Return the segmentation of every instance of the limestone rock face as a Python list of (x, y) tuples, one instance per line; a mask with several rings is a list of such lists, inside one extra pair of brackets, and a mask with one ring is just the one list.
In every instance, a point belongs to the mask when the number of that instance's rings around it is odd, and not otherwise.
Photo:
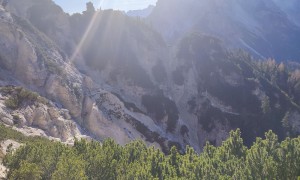
[(17, 149), (21, 146), (21, 144), (13, 140), (8, 139), (8, 140), (1, 142), (0, 151), (2, 151), (5, 156), (7, 153), (8, 148), (11, 144), (11, 150), (13, 151)]
[[(61, 8), (52, 2), (47, 0), (38, 0), (40, 1), (32, 0), (25, 0), (21, 2), (17, 0), (10, 0), (7, 9), (12, 13), (27, 20), (40, 30), (42, 32), (46, 34), (50, 38), (57, 43), (58, 46), (63, 49), (69, 49), (71, 53), (71, 51), (75, 45), (71, 37), (70, 22), (67, 14), (63, 12)], [(43, 14), (42, 16), (39, 14)]]
[(37, 75), (31, 74), (35, 71), (33, 66), (36, 62), (37, 58), (34, 52), (34, 50), (30, 43), (28, 43), (24, 37), (21, 32), (16, 29), (10, 24), (4, 21), (0, 21), (1, 26), (0, 30), (1, 52), (1, 67), (9, 70), (15, 74), (19, 78), (29, 83), (33, 80), (30, 78)]
[(48, 79), (45, 86), (47, 94), (58, 102), (60, 102), (64, 107), (68, 109), (73, 117), (79, 119), (81, 118), (81, 98), (77, 99), (76, 95), (66, 86), (61, 78), (62, 77), (59, 77), (51, 75)]
[(6, 170), (7, 170), (2, 164), (1, 162), (0, 165), (0, 177), (1, 179), (5, 179), (6, 177)]
[[(63, 142), (67, 142), (71, 141), (75, 137), (80, 137), (82, 133), (76, 123), (70, 119), (69, 111), (65, 109), (60, 109), (50, 104), (45, 104), (38, 102), (33, 103), (35, 104), (30, 104), (25, 100), (17, 109), (13, 110), (6, 107), (5, 102), (12, 96), (8, 95), (4, 95), (4, 96), (0, 102), (0, 122), (12, 126), (14, 125), (21, 129), (25, 129), (28, 127), (34, 127), (42, 130), (45, 134), (45, 136), (48, 136), (62, 140)], [(36, 135), (35, 132), (31, 134)]]
[[(76, 119), (81, 119), (81, 103), (82, 99), (81, 82), (82, 77), (75, 68), (67, 64), (58, 50), (47, 41), (43, 35), (38, 36), (38, 30), (28, 28), (29, 24), (24, 20), (19, 20), (13, 21), (10, 13), (2, 8), (0, 8), (0, 14), (5, 14), (6, 18), (0, 19), (0, 59), (1, 69), (11, 73), (16, 80), (11, 84), (18, 84), (20, 81), (22, 85), (39, 91), (63, 106), (67, 109), (69, 113), (62, 113), (56, 108), (43, 105), (39, 107), (27, 107), (18, 112), (22, 118), (24, 117), (26, 122), (21, 125), (34, 126), (44, 130), (50, 136), (56, 137), (66, 141), (69, 137), (74, 136), (80, 133), (74, 122), (71, 121), (71, 116)], [(2, 101), (1, 117), (1, 121), (13, 125), (11, 113), (4, 112), (4, 101)]]

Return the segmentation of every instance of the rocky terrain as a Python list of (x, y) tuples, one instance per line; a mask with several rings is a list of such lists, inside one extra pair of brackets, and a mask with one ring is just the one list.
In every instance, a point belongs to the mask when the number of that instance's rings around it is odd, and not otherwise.
[[(68, 110), (64, 109), (60, 109), (51, 104), (48, 100), (39, 96), (35, 93), (29, 91), (22, 88), (16, 87), (12, 87), (8, 86), (6, 87), (1, 87), (0, 108), (0, 115), (1, 121), (8, 125), (13, 126), (17, 126), (19, 131), (25, 134), (30, 135), (37, 135), (46, 137), (48, 136), (60, 139), (64, 142), (73, 141), (73, 137), (80, 137), (81, 133), (76, 123), (72, 121)], [(34, 127), (37, 129), (32, 129), (27, 127)]]
[[(2, 89), (1, 94), (2, 114), (1, 121), (9, 125), (18, 125), (20, 128), (30, 126), (41, 129), (48, 136), (59, 138), (63, 141), (68, 141), (68, 139), (81, 134), (83, 132), (98, 139), (112, 138), (116, 139), (118, 143), (123, 144), (127, 143), (133, 139), (140, 138), (146, 139), (151, 143), (155, 143), (159, 144), (165, 148), (169, 148), (168, 140), (176, 137), (167, 135), (163, 128), (156, 124), (144, 113), (135, 113), (125, 106), (126, 102), (111, 91), (110, 86), (106, 85), (110, 92), (101, 84), (105, 79), (98, 79), (91, 73), (91, 77), (79, 72), (69, 59), (67, 50), (60, 48), (59, 42), (50, 40), (51, 35), (47, 36), (49, 32), (43, 32), (39, 23), (35, 27), (33, 22), (30, 18), (24, 19), (20, 17), (22, 13), (17, 3), (12, 1), (9, 7), (13, 13), (1, 7), (2, 15), (0, 33), (1, 45), (1, 83)], [(83, 51), (75, 59), (75, 63), (82, 65), (79, 70), (84, 71), (89, 63), (82, 63), (80, 56), (89, 56), (88, 52)], [(33, 3), (27, 3), (22, 9), (27, 15), (26, 8), (30, 12), (37, 4)], [(122, 14), (107, 12), (118, 18), (128, 20), (135, 25), (135, 21), (123, 16)], [(44, 102), (40, 102), (40, 96), (34, 93), (34, 99), (32, 100), (31, 91), (35, 91), (46, 98)], [(8, 100), (16, 101), (16, 105), (11, 107), (6, 104)], [(136, 83), (140, 83), (149, 86), (143, 79), (136, 79)], [(22, 87), (27, 88), (23, 90), (30, 96), (24, 95)], [(122, 71), (122, 67), (118, 67), (115, 71)], [(118, 63), (120, 57), (116, 57), (116, 62), (111, 63)], [(95, 60), (90, 58), (91, 63), (99, 63), (92, 60)], [(131, 77), (135, 74), (126, 74), (127, 76)], [(137, 70), (140, 71), (139, 67), (132, 67)], [(112, 74), (108, 71), (107, 77)], [(73, 33), (84, 33), (79, 31)], [(89, 13), (83, 15), (89, 16)], [(136, 62), (127, 62), (133, 64)], [(91, 72), (96, 70), (90, 69)], [(85, 51), (92, 51), (88, 49)]]
[[(157, 11), (164, 6), (165, 1), (159, 1), (149, 18), (158, 32), (141, 19), (128, 17), (121, 12), (109, 10), (96, 11), (92, 4), (87, 4), (87, 11), (69, 16), (50, 0), (10, 0), (8, 6), (0, 8), (0, 122), (11, 126), (28, 135), (37, 134), (59, 139), (67, 143), (72, 142), (73, 138), (87, 135), (101, 141), (107, 138), (113, 138), (120, 144), (125, 144), (135, 139), (142, 139), (149, 144), (159, 147), (166, 153), (173, 145), (182, 151), (188, 144), (200, 152), (207, 140), (218, 146), (227, 138), (229, 131), (238, 127), (242, 129), (242, 137), (249, 146), (257, 136), (262, 136), (269, 128), (276, 132), (280, 138), (299, 135), (300, 131), (299, 117), (300, 113), (300, 78), (299, 71), (287, 68), (284, 64), (278, 64), (274, 61), (255, 61), (249, 53), (227, 48), (237, 47), (227, 40), (223, 41), (217, 37), (201, 33), (185, 33), (196, 24), (191, 17), (181, 29), (173, 24), (182, 19), (171, 22), (167, 19), (172, 17), (173, 13), (166, 13), (166, 17), (154, 22)], [(182, 37), (171, 45), (165, 41), (175, 28)], [(298, 35), (298, 30), (295, 24), (282, 28), (292, 29), (291, 35)], [(263, 56), (273, 56), (272, 52), (276, 52), (285, 57), (276, 48), (271, 51), (263, 51)], [(179, 17), (192, 1), (187, 3), (177, 12)], [(177, 2), (172, 4), (172, 11), (178, 9)], [(295, 51), (289, 58), (298, 56), (300, 51)], [(287, 42), (298, 40), (290, 36)], [(234, 33), (238, 30), (229, 28), (230, 32)], [(194, 17), (196, 10), (188, 15)], [(214, 28), (217, 21), (212, 21)], [(216, 20), (222, 13), (215, 16)], [(290, 45), (295, 49), (299, 47)], [(157, 24), (162, 24), (158, 29)]]

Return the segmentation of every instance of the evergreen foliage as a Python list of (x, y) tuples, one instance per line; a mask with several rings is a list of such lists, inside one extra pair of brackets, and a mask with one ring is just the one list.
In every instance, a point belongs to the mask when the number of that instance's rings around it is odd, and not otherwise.
[(48, 104), (48, 100), (43, 97), (39, 96), (39, 94), (35, 92), (33, 92), (22, 87), (6, 86), (8, 87), (1, 87), (0, 89), (0, 93), (1, 93), (5, 95), (10, 95), (10, 97), (9, 98), (5, 100), (5, 106), (9, 108), (14, 110), (22, 106), (24, 103), (29, 104), (33, 104), (36, 102), (44, 104)]
[(22, 133), (12, 129), (11, 127), (7, 127), (4, 125), (0, 123), (0, 143), (8, 139), (12, 139), (18, 142), (23, 143), (37, 141), (45, 141), (45, 138), (40, 137), (36, 137), (24, 136)]
[(300, 174), (300, 137), (292, 139), (288, 138), (280, 143), (276, 135), (271, 130), (265, 134), (265, 139), (257, 138), (256, 142), (249, 148), (243, 145), (243, 140), (239, 129), (230, 133), (230, 137), (219, 147), (212, 146), (208, 142), (201, 154), (197, 154), (191, 147), (187, 147), (185, 154), (181, 154), (173, 147), (170, 151), (169, 155), (165, 155), (159, 150), (152, 147), (148, 147), (141, 141), (134, 141), (124, 146), (120, 146), (110, 139), (106, 140), (101, 144), (95, 141), (77, 140), (73, 146), (69, 146), (56, 142), (46, 141), (35, 141), (29, 142), (14, 152), (7, 155), (4, 160), (5, 165), (9, 168), (8, 179), (104, 179), (108, 180), (121, 179), (195, 179), (296, 179)]

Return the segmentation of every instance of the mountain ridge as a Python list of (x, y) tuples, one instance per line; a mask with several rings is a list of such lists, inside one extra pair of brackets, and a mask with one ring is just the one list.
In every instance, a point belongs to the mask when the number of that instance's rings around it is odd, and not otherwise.
[(160, 0), (148, 18), (148, 22), (159, 32), (160, 32), (167, 41), (173, 43), (182, 38), (187, 32), (197, 32), (215, 36), (222, 40), (232, 48), (242, 48), (259, 58), (265, 59), (270, 58), (274, 58), (280, 61), (287, 60), (299, 60), (299, 49), (297, 45), (300, 31), (300, 27), (291, 20), (286, 13), (290, 14), (291, 10), (283, 10), (279, 5), (283, 6), (289, 2), (267, 1), (259, 0), (248, 2), (237, 0), (232, 0), (227, 2), (219, 1), (195, 1), (191, 0), (187, 1), (178, 0), (170, 2), (167, 0)]

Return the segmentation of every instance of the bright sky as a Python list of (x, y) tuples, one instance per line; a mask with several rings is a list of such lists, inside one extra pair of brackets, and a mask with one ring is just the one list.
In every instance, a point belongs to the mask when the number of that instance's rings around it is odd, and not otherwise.
[(115, 9), (127, 11), (130, 10), (143, 9), (149, 6), (150, 4), (155, 5), (157, 0), (52, 0), (55, 2), (63, 8), (66, 12), (70, 13), (81, 12), (85, 10), (85, 6), (86, 2), (91, 1), (94, 5), (97, 10), (101, 5), (101, 9)]

